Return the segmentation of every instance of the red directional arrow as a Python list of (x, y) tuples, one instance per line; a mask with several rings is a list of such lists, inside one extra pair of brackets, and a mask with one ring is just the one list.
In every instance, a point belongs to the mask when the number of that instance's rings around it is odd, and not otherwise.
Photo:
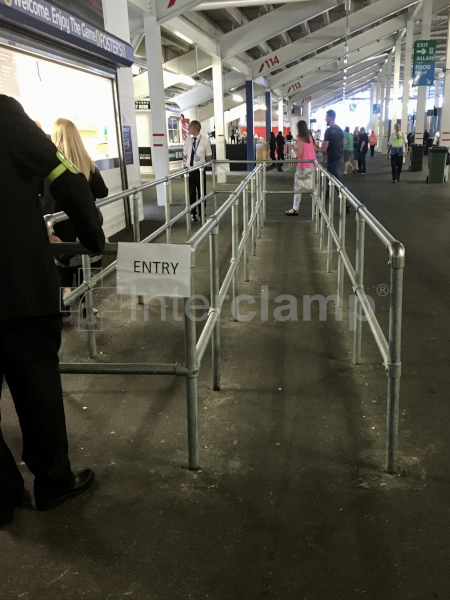
[(170, 0), (167, 8), (169, 9), (170, 8), (175, 5), (176, 1), (177, 0)]

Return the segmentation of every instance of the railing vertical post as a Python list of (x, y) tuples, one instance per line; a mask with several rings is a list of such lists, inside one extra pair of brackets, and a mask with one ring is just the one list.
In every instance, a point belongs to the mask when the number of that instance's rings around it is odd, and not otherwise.
[[(190, 470), (196, 470), (199, 466), (198, 435), (198, 366), (196, 346), (196, 322), (188, 303), (189, 298), (185, 298), (184, 303), (185, 343), (186, 366), (188, 370), (186, 378), (187, 408), (188, 451), (188, 461)], [(191, 296), (195, 295), (194, 267), (195, 269), (195, 252), (192, 253), (191, 274)]]
[(132, 197), (133, 203), (133, 228), (134, 242), (138, 243), (141, 241), (140, 232), (139, 206), (139, 193), (134, 193)]
[[(239, 195), (232, 205), (232, 263), (238, 262), (239, 229), (239, 204), (238, 206), (239, 199)], [(233, 300), (238, 294), (239, 265), (237, 265), (233, 278), (232, 288)]]
[(266, 221), (267, 213), (267, 184), (266, 173), (267, 175), (266, 167), (266, 163), (263, 163), (262, 173), (263, 189), (263, 218), (264, 226)]
[(249, 219), (248, 210), (248, 191), (246, 186), (243, 192), (243, 236), (245, 240), (243, 251), (244, 271), (244, 279), (247, 283), (249, 280), (249, 271), (248, 248), (248, 223)]
[[(86, 329), (88, 334), (89, 358), (95, 358), (97, 354), (96, 349), (96, 343), (95, 326), (96, 318), (94, 314), (93, 299), (93, 293), (91, 288), (85, 294), (84, 300), (86, 309)], [(83, 278), (85, 282), (89, 282), (91, 278), (91, 259), (89, 255), (83, 254), (82, 257), (82, 264)], [(81, 314), (79, 318), (83, 318)]]
[(164, 185), (165, 207), (165, 214), (166, 224), (170, 226), (166, 230), (166, 240), (168, 244), (172, 244), (171, 235), (171, 229), (172, 227), (170, 223), (171, 218), (170, 213), (170, 185), (169, 181), (165, 181), (163, 185)]
[(322, 196), (322, 191), (324, 184), (325, 173), (322, 170), (319, 174), (320, 181), (319, 190), (319, 195), (316, 201), (315, 208), (316, 208), (315, 223), (315, 233), (317, 234), (319, 231), (320, 206), (320, 204)]
[(200, 174), (200, 187), (201, 205), (200, 203), (201, 211), (201, 222), (203, 226), (205, 223), (205, 203), (204, 199), (205, 193), (205, 179), (204, 181), (205, 174), (205, 170), (203, 166), (199, 168)]
[(327, 249), (327, 271), (328, 273), (332, 272), (332, 229), (334, 229), (334, 203), (335, 199), (334, 190), (334, 186), (331, 194), (330, 190), (329, 207), (328, 215), (329, 221)]
[(211, 161), (212, 175), (212, 189), (214, 193), (213, 195), (214, 207), (214, 213), (218, 212), (217, 211), (217, 200), (216, 179), (216, 165), (215, 161)]
[(364, 258), (365, 236), (365, 220), (357, 208), (356, 215), (356, 252), (355, 275), (355, 283), (356, 285), (354, 290), (355, 296), (354, 325), (353, 358), (353, 364), (360, 364), (361, 360), (362, 317), (363, 313), (361, 304), (358, 297), (358, 291), (364, 291)]
[[(189, 182), (189, 173), (188, 171), (184, 173), (184, 177), (185, 199), (185, 203), (186, 209), (190, 209), (190, 205)], [(188, 238), (190, 237), (191, 227), (191, 214), (189, 210), (186, 215), (187, 236)]]
[[(219, 255), (219, 225), (210, 232), (210, 271), (211, 309), (219, 312), (220, 298), (219, 300), (220, 286)], [(219, 318), (214, 327), (212, 335), (212, 356), (213, 378), (213, 390), (220, 391), (221, 371), (221, 354), (220, 331), (220, 313)]]
[[(255, 198), (255, 182), (253, 177), (250, 181), (251, 189), (251, 216), (253, 217), (255, 214), (255, 209), (256, 205)], [(256, 254), (256, 218), (252, 225), (252, 237), (251, 235), (252, 240), (251, 245), (252, 243), (252, 255), (255, 256)]]
[(343, 305), (344, 272), (344, 263), (340, 255), (340, 251), (345, 249), (346, 212), (346, 200), (342, 190), (339, 195), (340, 201), (339, 226), (339, 247), (338, 251), (339, 253), (337, 275), (337, 307), (342, 307)]
[(394, 242), (389, 246), (391, 272), (390, 277), (390, 304), (389, 327), (389, 362), (386, 366), (388, 379), (387, 400), (387, 462), (386, 469), (388, 473), (395, 473), (397, 469), (398, 431), (400, 385), (401, 369), (401, 337), (402, 315), (403, 277), (405, 262), (405, 251), (403, 245), (399, 242)]
[[(323, 224), (321, 228), (322, 236), (322, 250), (324, 247), (326, 242), (327, 230), (325, 217), (326, 215), (326, 201), (325, 197), (324, 197), (322, 205), (322, 216)], [(329, 202), (332, 195), (334, 198), (335, 185), (333, 181), (329, 181)]]
[(316, 206), (317, 199), (320, 192), (320, 173), (317, 167), (316, 163), (314, 163), (313, 168), (313, 182), (312, 205), (312, 215), (311, 219), (313, 223), (314, 222)]
[(257, 208), (260, 202), (261, 195), (260, 182), (258, 177), (258, 173), (257, 172), (254, 176), (253, 174), (253, 179), (255, 179), (256, 195), (257, 217), (256, 221), (257, 223), (257, 237), (260, 238), (261, 236), (261, 207)]
[(323, 214), (325, 210), (325, 197), (327, 185), (326, 184), (327, 180), (327, 176), (325, 173), (321, 173), (324, 177), (322, 188), (322, 192), (320, 202), (320, 238), (319, 245), (321, 251), (324, 247), (324, 221)]
[[(134, 193), (132, 197), (133, 205), (133, 235), (135, 244), (141, 241), (140, 231), (139, 208), (139, 193)], [(142, 305), (144, 304), (144, 298), (141, 294), (138, 297), (138, 303)]]

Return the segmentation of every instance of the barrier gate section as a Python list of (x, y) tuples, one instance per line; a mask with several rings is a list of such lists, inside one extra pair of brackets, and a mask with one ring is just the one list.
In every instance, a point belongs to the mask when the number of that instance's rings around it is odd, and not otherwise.
[[(192, 250), (191, 282), (192, 295), (195, 295), (195, 254), (201, 244), (209, 237), (211, 307), (201, 335), (197, 341), (195, 320), (187, 316), (186, 304), (190, 299), (184, 298), (185, 361), (171, 364), (83, 363), (60, 363), (60, 373), (81, 374), (107, 374), (170, 375), (183, 376), (186, 380), (189, 469), (199, 468), (197, 405), (197, 380), (203, 357), (210, 340), (212, 344), (213, 390), (220, 390), (220, 316), (228, 289), (232, 286), (233, 299), (238, 295), (239, 267), (242, 257), (245, 282), (249, 280), (249, 256), (256, 255), (257, 241), (265, 224), (267, 195), (293, 193), (292, 191), (267, 190), (267, 163), (298, 164), (297, 160), (273, 161), (211, 161), (213, 190), (205, 195), (203, 173), (205, 165), (184, 170), (170, 176), (112, 196), (96, 203), (100, 207), (131, 196), (133, 203), (133, 230), (135, 243), (150, 243), (166, 232), (166, 243), (172, 243), (172, 229), (175, 223), (185, 216), (188, 242)], [(391, 235), (356, 197), (315, 160), (313, 167), (312, 221), (319, 236), (320, 249), (327, 252), (327, 272), (332, 273), (333, 243), (338, 255), (336, 309), (342, 308), (343, 300), (344, 272), (348, 274), (357, 301), (354, 316), (353, 364), (359, 364), (361, 360), (362, 315), (366, 318), (381, 355), (388, 380), (387, 395), (386, 471), (390, 474), (397, 471), (398, 427), (401, 368), (401, 341), (403, 274), (405, 263), (405, 250), (403, 245)], [(366, 223), (389, 253), (390, 288), (389, 332), (386, 338), (364, 291), (364, 256)], [(84, 283), (65, 298), (63, 303), (68, 306), (77, 298), (85, 297), (87, 313), (87, 328), (90, 358), (95, 358), (96, 352), (92, 291), (96, 284), (116, 269), (116, 261), (98, 274), (91, 278), (89, 251), (78, 244), (61, 243), (52, 245), (54, 254), (82, 254)], [(139, 193), (156, 185), (164, 185), (166, 223), (145, 239), (140, 239), (139, 206)], [(216, 190), (215, 177), (217, 165), (229, 162), (256, 165), (232, 193)], [(230, 266), (221, 285), (219, 275), (219, 224), (227, 212), (231, 210), (231, 257)], [(346, 203), (356, 211), (356, 261), (353, 267), (346, 251)], [(171, 181), (183, 176), (186, 208), (172, 219), (170, 215)], [(201, 197), (192, 207), (189, 202), (189, 172), (200, 169)], [(191, 237), (190, 210), (197, 205), (201, 206), (202, 227)], [(69, 218), (63, 213), (45, 216), (48, 232), (52, 233), (54, 224)], [(205, 221), (205, 199), (214, 198), (214, 214)], [(339, 195), (338, 232), (334, 226), (335, 190)], [(118, 244), (107, 244), (103, 254), (117, 254)], [(221, 194), (230, 194), (218, 209), (217, 197)], [(240, 196), (242, 196), (242, 231), (240, 235)]]

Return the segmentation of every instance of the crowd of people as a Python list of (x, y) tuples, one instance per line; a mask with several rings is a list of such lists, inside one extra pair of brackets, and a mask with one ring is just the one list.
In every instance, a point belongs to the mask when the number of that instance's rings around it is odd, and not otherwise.
[[(322, 139), (322, 134), (320, 129), (314, 132), (310, 131), (306, 122), (302, 120), (297, 123), (297, 135), (295, 149), (296, 155), (299, 161), (309, 160), (316, 160), (316, 152), (321, 152), (328, 171), (332, 175), (340, 182), (342, 175), (346, 176), (350, 173), (365, 175), (367, 171), (366, 159), (368, 152), (373, 157), (378, 141), (377, 136), (374, 131), (369, 132), (363, 127), (355, 127), (352, 134), (349, 127), (345, 127), (344, 132), (336, 123), (336, 112), (331, 109), (326, 112), (327, 128)], [(387, 160), (391, 160), (392, 182), (396, 183), (401, 181), (401, 175), (404, 157), (413, 141), (413, 134), (409, 134), (407, 139), (396, 123), (388, 141)], [(298, 162), (294, 180), (294, 196), (293, 207), (284, 213), (288, 216), (297, 216), (301, 200), (302, 193), (311, 193), (313, 189), (312, 171), (313, 167), (312, 162)], [(276, 138), (272, 133), (271, 147), (271, 157), (275, 157)], [(328, 201), (329, 191), (327, 186), (326, 198)], [(347, 203), (347, 213), (351, 210)]]

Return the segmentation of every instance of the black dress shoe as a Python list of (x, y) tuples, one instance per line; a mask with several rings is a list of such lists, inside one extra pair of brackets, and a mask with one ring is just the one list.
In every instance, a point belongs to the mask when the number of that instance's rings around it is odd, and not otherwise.
[(93, 471), (89, 469), (84, 469), (73, 473), (75, 476), (75, 481), (73, 485), (69, 490), (53, 500), (40, 501), (36, 498), (36, 509), (39, 511), (47, 511), (52, 509), (64, 502), (67, 499), (78, 496), (86, 491), (91, 485), (95, 479), (95, 475)]

